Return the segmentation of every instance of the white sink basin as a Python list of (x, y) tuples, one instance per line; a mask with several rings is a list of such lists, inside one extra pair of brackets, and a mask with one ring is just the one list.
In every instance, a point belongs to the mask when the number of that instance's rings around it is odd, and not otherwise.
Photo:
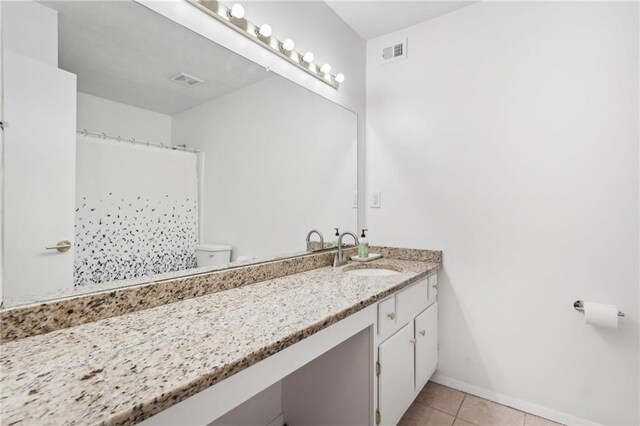
[(358, 276), (368, 276), (366, 277), (375, 276), (390, 276), (395, 275), (400, 273), (394, 270), (389, 269), (375, 268), (359, 268), (357, 269), (352, 269), (345, 272), (347, 275)]

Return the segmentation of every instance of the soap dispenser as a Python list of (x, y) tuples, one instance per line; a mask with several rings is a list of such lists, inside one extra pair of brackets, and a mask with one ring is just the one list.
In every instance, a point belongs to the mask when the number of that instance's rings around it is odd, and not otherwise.
[(339, 232), (339, 228), (333, 228), (335, 229), (335, 233), (334, 237), (332, 241), (332, 247), (337, 247), (338, 245), (339, 236), (340, 236)]
[(361, 235), (359, 239), (358, 253), (358, 257), (363, 258), (368, 258), (369, 254), (369, 244), (367, 239), (365, 233), (369, 229), (362, 229), (362, 231)]

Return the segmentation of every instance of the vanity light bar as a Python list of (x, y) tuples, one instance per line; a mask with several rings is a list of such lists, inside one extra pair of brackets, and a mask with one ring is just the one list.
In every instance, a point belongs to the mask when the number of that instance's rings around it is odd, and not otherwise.
[(331, 68), (328, 63), (320, 66), (313, 62), (314, 57), (311, 52), (301, 54), (294, 50), (294, 42), (290, 39), (281, 41), (272, 36), (272, 28), (267, 24), (257, 26), (244, 18), (244, 7), (236, 3), (231, 9), (216, 0), (186, 0), (190, 3), (214, 18), (265, 48), (269, 50), (333, 88), (337, 89), (344, 80), (344, 76), (341, 72), (336, 75), (331, 74)]

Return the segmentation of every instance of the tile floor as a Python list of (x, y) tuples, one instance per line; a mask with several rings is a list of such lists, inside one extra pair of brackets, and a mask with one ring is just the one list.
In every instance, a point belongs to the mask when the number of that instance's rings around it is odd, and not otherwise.
[(428, 382), (401, 420), (398, 426), (559, 426), (559, 424), (548, 420), (453, 389), (432, 382)]

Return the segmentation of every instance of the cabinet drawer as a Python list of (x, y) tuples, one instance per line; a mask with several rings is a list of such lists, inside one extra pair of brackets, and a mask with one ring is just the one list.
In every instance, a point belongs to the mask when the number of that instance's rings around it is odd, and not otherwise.
[(420, 310), (425, 308), (429, 303), (429, 286), (428, 279), (424, 279), (397, 293), (396, 297), (397, 301), (397, 318), (398, 324), (403, 324), (412, 320), (415, 314)]
[(395, 329), (396, 323), (396, 314), (395, 297), (393, 296), (385, 300), (384, 300), (378, 304), (378, 334), (382, 336), (382, 335), (386, 335)]

